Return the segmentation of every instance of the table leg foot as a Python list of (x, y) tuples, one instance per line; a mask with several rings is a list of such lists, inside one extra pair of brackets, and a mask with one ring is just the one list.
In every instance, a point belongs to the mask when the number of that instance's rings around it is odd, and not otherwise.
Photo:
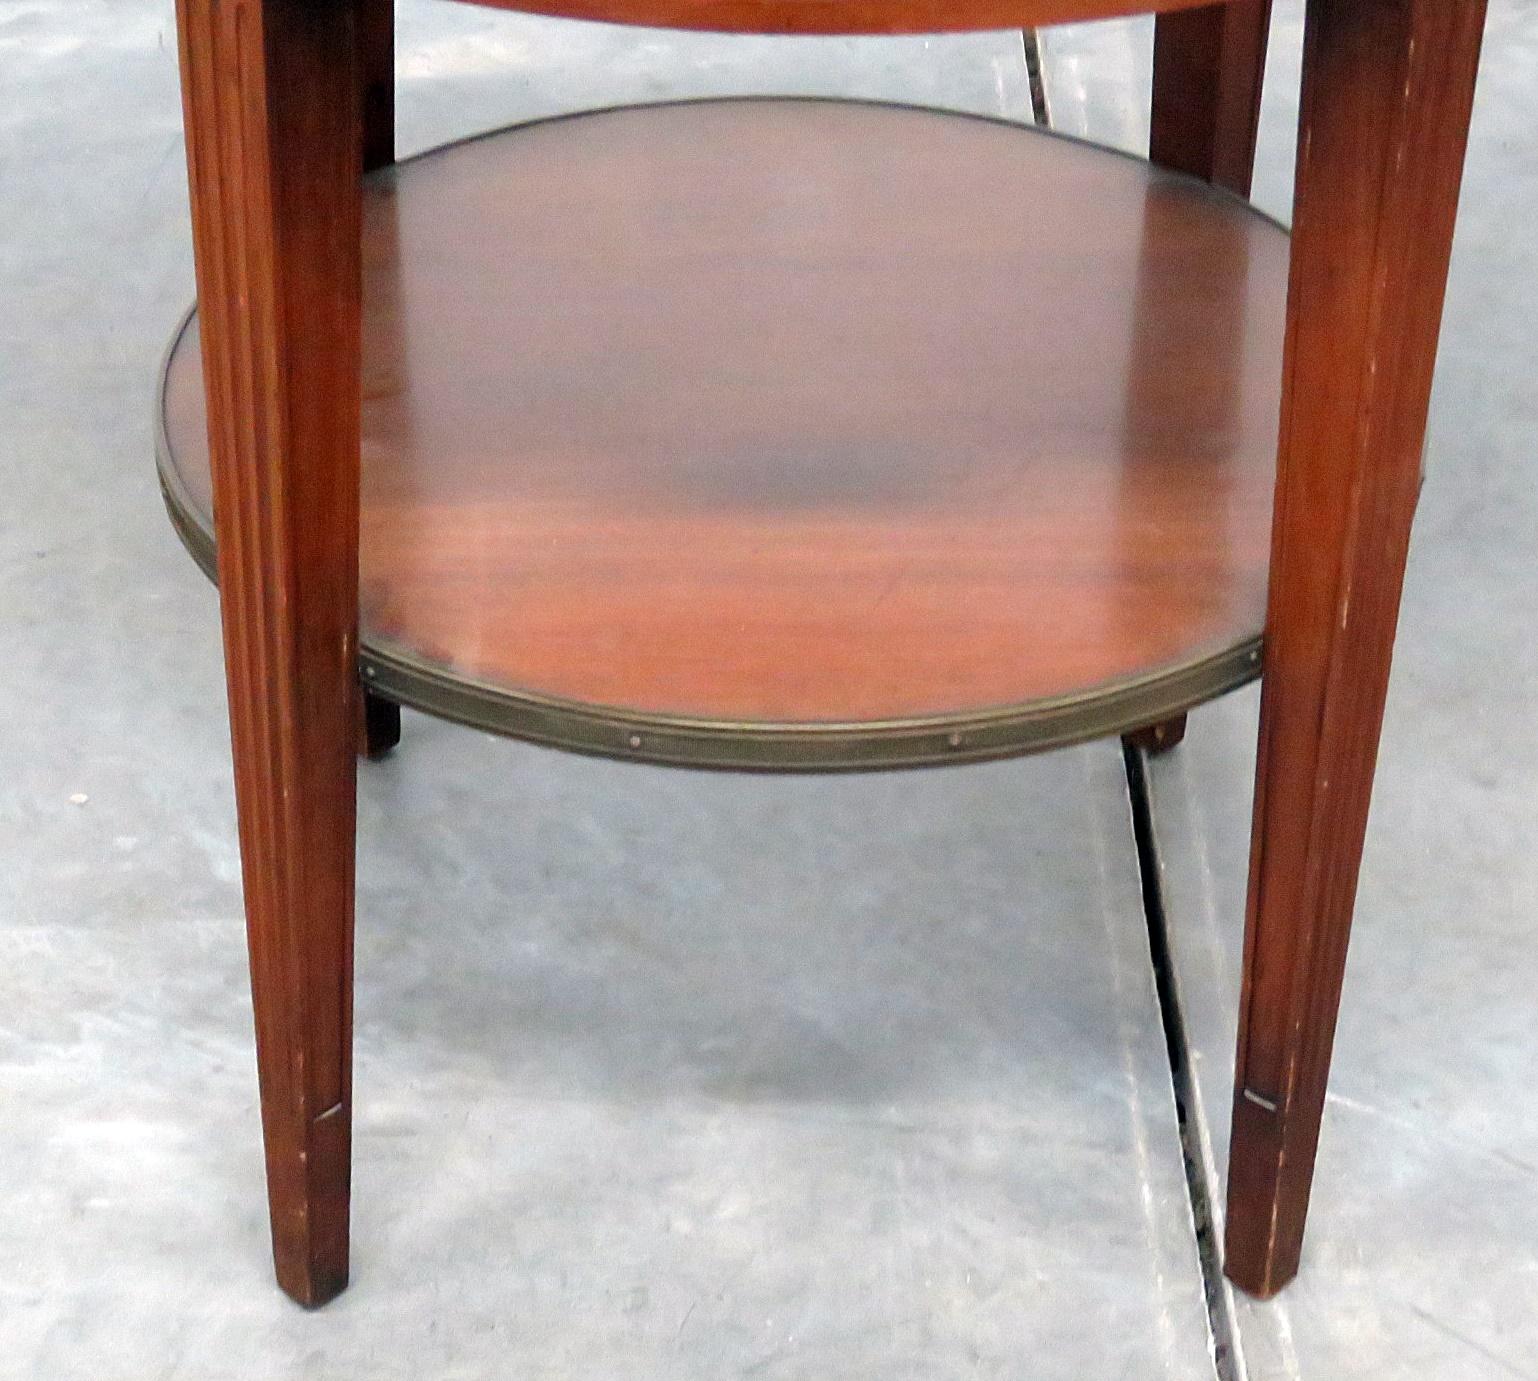
[(401, 709), (399, 705), (365, 688), (362, 694), (361, 754), (368, 760), (377, 761), (388, 755), (401, 741)]
[(1178, 746), (1184, 739), (1187, 727), (1187, 716), (1183, 713), (1124, 735), (1124, 742), (1130, 747), (1141, 750), (1151, 755), (1156, 755), (1169, 751)]

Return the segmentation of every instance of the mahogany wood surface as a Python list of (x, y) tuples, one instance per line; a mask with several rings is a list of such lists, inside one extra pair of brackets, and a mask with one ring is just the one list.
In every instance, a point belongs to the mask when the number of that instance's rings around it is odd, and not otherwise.
[(590, 20), (681, 29), (750, 33), (813, 34), (933, 33), (991, 29), (1016, 29), (1189, 8), (1205, 0), (472, 0), (496, 8)]
[(354, 13), (350, 0), (179, 0), (177, 9), (198, 286), (205, 307), (203, 348), (228, 688), (274, 1257), (281, 1288), (306, 1306), (320, 1304), (345, 1287), (348, 1271), (355, 730), (359, 711), (356, 643), (360, 348), (359, 176), (361, 149)]
[(1412, 517), (1418, 497), (1423, 441), (1485, 7), (1482, 0), (1310, 0), (1307, 17), (1278, 481), (1228, 1195), (1226, 1269), (1245, 1290), (1267, 1297), (1285, 1285), (1298, 1268)]
[[(997, 122), (889, 107), (815, 101), (732, 101), (637, 109), (549, 122), (468, 143), (376, 176), (365, 193), (365, 373), (362, 574), (364, 632), (480, 680), (550, 697), (731, 722), (861, 722), (960, 713), (1095, 687), (1253, 638), (1262, 625), (1287, 237), (1233, 199), (1133, 160)], [(171, 361), (166, 423), (176, 464), (196, 503), (208, 496), (195, 331)]]

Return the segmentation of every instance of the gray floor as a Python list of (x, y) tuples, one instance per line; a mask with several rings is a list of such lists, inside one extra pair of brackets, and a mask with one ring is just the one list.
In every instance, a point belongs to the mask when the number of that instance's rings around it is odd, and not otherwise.
[[(169, 534), (152, 478), (148, 400), (156, 355), (191, 289), (171, 8), (160, 0), (0, 0), (0, 472), (13, 516), (0, 526), (0, 744), (0, 1377), (1214, 1377), (1119, 756), (1111, 744), (945, 774), (781, 781), (683, 774), (558, 756), (408, 716), (404, 750), (361, 776), (355, 1287), (321, 1314), (303, 1315), (270, 1286), (214, 598)], [(1506, 0), (1493, 16), (1433, 427), (1434, 467), (1416, 551), (1313, 1230), (1303, 1275), (1279, 1306), (1218, 1299), (1239, 1332), (1230, 1376), (1497, 1378), (1538, 1374), (1534, 942), (1522, 923), (1533, 913), (1534, 651), (1521, 634), (1534, 592), (1530, 240), (1514, 233), (1538, 208), (1531, 147), (1538, 6)], [(678, 39), (409, 0), (401, 10), (401, 132), (405, 151), (529, 114), (697, 92), (796, 91), (884, 96), (1026, 117), (1019, 36), (833, 41)], [(1254, 703), (1243, 696), (1198, 715), (1189, 745), (1154, 768), (1156, 818), (1178, 970), (1213, 1160), (1221, 1167)], [(1137, 142), (1146, 23), (1058, 33), (1048, 43), (1057, 123), (1114, 142)], [(1282, 4), (1257, 199), (1285, 211), (1297, 6)]]

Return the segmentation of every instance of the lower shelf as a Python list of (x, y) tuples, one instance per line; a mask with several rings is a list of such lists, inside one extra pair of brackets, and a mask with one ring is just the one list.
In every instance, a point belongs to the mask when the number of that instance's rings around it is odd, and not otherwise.
[[(369, 177), (365, 193), (365, 347), (361, 579), (363, 673), (383, 695), (485, 728), (586, 751), (711, 767), (831, 769), (963, 760), (1037, 749), (1135, 728), (1234, 687), (1259, 673), (1288, 248), (1285, 232), (1235, 198), (1108, 151), (989, 119), (865, 103), (754, 98), (628, 108), (528, 124), (439, 150)], [(174, 521), (203, 568), (213, 573), (212, 497), (195, 314), (169, 351), (161, 386), (160, 475)]]

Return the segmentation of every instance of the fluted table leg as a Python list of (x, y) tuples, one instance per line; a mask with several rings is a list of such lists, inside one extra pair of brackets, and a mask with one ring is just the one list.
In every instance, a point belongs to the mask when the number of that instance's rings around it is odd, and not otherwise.
[(274, 1256), (279, 1284), (303, 1305), (321, 1304), (344, 1288), (348, 1272), (351, 989), (354, 861), (360, 373), (360, 129), (355, 0), (178, 0), (178, 21), (214, 491), (221, 600)]
[(1480, 0), (1312, 0), (1308, 4), (1279, 458), (1228, 1198), (1226, 1269), (1236, 1283), (1260, 1297), (1276, 1293), (1298, 1269), (1410, 531), (1420, 483), (1422, 448), (1485, 6)]

